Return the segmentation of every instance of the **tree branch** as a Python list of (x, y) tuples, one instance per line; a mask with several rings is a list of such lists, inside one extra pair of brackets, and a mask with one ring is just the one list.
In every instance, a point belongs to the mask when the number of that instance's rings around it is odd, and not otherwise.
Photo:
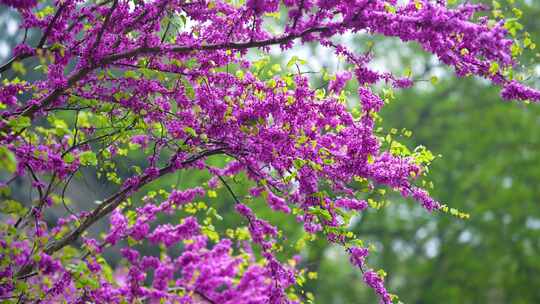
[[(140, 55), (149, 54), (172, 53), (189, 53), (195, 51), (210, 51), (223, 49), (224, 50), (231, 49), (238, 50), (262, 47), (281, 44), (300, 38), (312, 33), (327, 31), (329, 27), (317, 27), (308, 29), (298, 34), (293, 34), (260, 41), (237, 43), (225, 43), (196, 46), (167, 48), (155, 47), (144, 47), (138, 48), (122, 53), (110, 55), (105, 57), (97, 63), (83, 68), (69, 78), (66, 87), (56, 89), (41, 101), (39, 105), (34, 104), (22, 111), (19, 115), (33, 119), (34, 115), (42, 108), (47, 107), (67, 90), (76, 84), (80, 80), (95, 69), (111, 64), (118, 60), (136, 57)], [(1, 134), (2, 132), (9, 133), (9, 127), (7, 124), (0, 129), (0, 139), (1, 141), (6, 136)]]
[[(73, 243), (92, 225), (115, 209), (128, 197), (137, 190), (143, 186), (167, 174), (175, 171), (175, 158), (173, 158), (169, 164), (169, 165), (159, 170), (158, 174), (154, 176), (148, 175), (142, 176), (139, 182), (133, 185), (130, 185), (124, 188), (120, 191), (112, 195), (91, 212), (87, 217), (82, 220), (79, 226), (61, 239), (51, 244), (45, 248), (44, 253), (50, 255)], [(182, 162), (182, 166), (186, 166), (206, 157), (224, 153), (224, 149), (222, 148), (211, 150), (207, 150), (191, 157)], [(29, 274), (35, 266), (35, 264), (29, 264), (20, 269), (16, 276), (19, 279)]]
[(109, 23), (110, 19), (110, 18), (118, 3), (118, 0), (114, 0), (114, 1), (111, 7), (107, 13), (103, 22), (103, 24), (100, 30), (97, 35), (93, 45), (91, 49), (94, 50), (98, 47), (101, 41), (103, 35)]

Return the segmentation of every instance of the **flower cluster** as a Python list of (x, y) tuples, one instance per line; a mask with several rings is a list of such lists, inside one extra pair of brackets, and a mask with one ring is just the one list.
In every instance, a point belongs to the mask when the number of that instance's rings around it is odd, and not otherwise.
[(367, 271), (363, 274), (363, 276), (364, 282), (368, 285), (375, 290), (376, 293), (380, 295), (380, 302), (381, 304), (392, 303), (391, 298), (384, 286), (383, 280), (378, 274), (371, 270)]

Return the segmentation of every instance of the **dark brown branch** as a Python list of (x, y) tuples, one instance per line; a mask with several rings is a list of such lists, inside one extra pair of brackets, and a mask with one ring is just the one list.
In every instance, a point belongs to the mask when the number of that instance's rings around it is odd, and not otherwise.
[(297, 23), (302, 15), (302, 12), (304, 8), (304, 0), (302, 0), (298, 8), (298, 12), (294, 20), (292, 27), (293, 31), (296, 28), (297, 24)]
[[(43, 106), (43, 108), (48, 106), (65, 92), (69, 88), (76, 84), (80, 80), (97, 67), (98, 66), (90, 66), (80, 70), (74, 75), (68, 79), (67, 88), (57, 88), (50, 94), (41, 101), (40, 105), (33, 104), (22, 111), (18, 116), (24, 116), (33, 119), (35, 113), (39, 111)], [(9, 125), (0, 128), (0, 133), (4, 132), (9, 133)], [(0, 134), (0, 139), (2, 139), (2, 135)]]
[[(143, 175), (138, 183), (126, 187), (108, 198), (96, 208), (86, 217), (81, 221), (79, 226), (61, 239), (47, 246), (43, 253), (50, 255), (73, 243), (92, 225), (115, 209), (133, 193), (143, 186), (167, 174), (175, 171), (175, 158), (173, 158), (169, 165), (159, 170), (158, 174), (154, 176), (147, 175)], [(207, 150), (198, 154), (194, 155), (181, 163), (184, 167), (206, 157), (225, 153), (222, 148), (211, 150)], [(30, 264), (20, 269), (16, 276), (18, 278), (23, 277), (32, 271), (35, 265), (34, 264)]]
[[(42, 49), (45, 42), (58, 18), (59, 18), (66, 5), (64, 4), (59, 7), (59, 8), (56, 12), (51, 21), (48, 25), (43, 35), (38, 43), (38, 44), (35, 49)], [(0, 73), (2, 73), (11, 68), (11, 67), (14, 62), (22, 60), (31, 57), (35, 56), (31, 54), (26, 53), (28, 54), (21, 54), (17, 56), (12, 57), (9, 61), (0, 67)], [(26, 40), (27, 33), (25, 31), (25, 39), (23, 40)]]
[(0, 73), (2, 73), (6, 71), (11, 68), (11, 67), (14, 62), (22, 60), (34, 56), (30, 54), (20, 54), (22, 55), (15, 56), (10, 59), (10, 60), (0, 67)]
[(26, 163), (26, 167), (31, 175), (33, 179), (36, 183), (36, 186), (38, 190), (40, 198), (38, 199), (42, 200), (44, 196), (43, 189), (41, 185), (41, 182), (34, 172), (31, 166), (27, 164)]
[[(65, 8), (65, 5), (62, 5), (58, 10), (46, 29), (44, 35), (40, 39), (36, 48), (37, 49), (43, 49), (43, 46), (46, 41), (46, 39), (50, 33), (52, 27), (59, 17), (62, 12)], [(22, 55), (12, 57), (10, 60), (0, 67), (0, 73), (4, 72), (11, 68), (12, 64), (17, 61), (36, 56), (33, 54), (20, 54)], [(76, 22), (70, 25), (67, 29), (69, 33), (77, 23), (88, 17), (87, 15), (83, 15), (78, 17)], [(102, 3), (98, 4), (91, 8), (91, 12), (95, 11), (99, 7), (108, 3), (113, 0), (107, 0)], [(23, 43), (26, 41), (28, 28), (27, 30), (26, 28)]]
[(65, 199), (65, 194), (68, 187), (71, 181), (75, 174), (75, 172), (71, 174), (70, 175), (64, 185), (61, 195), (61, 200), (64, 207), (71, 215), (74, 215), (78, 220), (79, 218), (75, 212), (69, 207), (68, 207), (66, 202)]
[(217, 176), (221, 181), (224, 185), (234, 200), (236, 204), (240, 204), (241, 203), (240, 201), (232, 189), (229, 185), (221, 175), (217, 175)]
[[(80, 22), (86, 18), (88, 18), (89, 14), (85, 14), (87, 15), (81, 15), (77, 18), (75, 22), (73, 22), (69, 27), (68, 25), (67, 31), (69, 32)], [(90, 12), (92, 13), (100, 7), (109, 3), (114, 0), (107, 0), (90, 8)]]
[(312, 33), (327, 31), (330, 28), (324, 27), (317, 27), (315, 28), (311, 28), (298, 34), (293, 34), (285, 36), (272, 38), (267, 40), (238, 43), (224, 43), (207, 45), (183, 47), (176, 47), (168, 49), (163, 49), (159, 47), (143, 47), (122, 53), (111, 55), (104, 58), (101, 64), (106, 65), (122, 59), (132, 58), (140, 55), (166, 53), (189, 53), (195, 51), (235, 50), (240, 50), (252, 48), (266, 47), (267, 46), (283, 44), (295, 39), (300, 38)]
[[(239, 43), (226, 43), (185, 47), (177, 47), (169, 49), (163, 49), (159, 47), (143, 47), (117, 54), (107, 56), (97, 63), (81, 69), (71, 77), (68, 80), (66, 88), (57, 88), (50, 94), (41, 101), (40, 105), (33, 105), (25, 109), (20, 115), (33, 119), (34, 115), (42, 108), (48, 106), (70, 88), (89, 73), (96, 69), (113, 63), (118, 60), (132, 58), (143, 55), (166, 53), (189, 53), (195, 51), (232, 50), (241, 50), (245, 49), (263, 47), (282, 44), (313, 33), (327, 31), (329, 27), (316, 27), (304, 31), (298, 34), (292, 34), (267, 40)], [(0, 132), (9, 132), (9, 125), (0, 128)], [(0, 140), (4, 137), (0, 134)]]
[(114, 1), (106, 16), (105, 17), (103, 24), (100, 30), (97, 35), (93, 45), (91, 49), (94, 50), (98, 47), (101, 41), (103, 35), (109, 23), (110, 19), (110, 18), (118, 3), (118, 0), (114, 0)]
[(88, 139), (80, 142), (81, 143), (74, 143), (72, 146), (62, 153), (62, 157), (66, 155), (72, 151), (77, 148), (93, 142), (99, 141), (106, 138), (113, 136), (122, 132), (129, 131), (133, 129), (137, 121), (138, 120), (134, 120), (132, 123), (123, 129), (121, 129), (105, 134), (101, 135), (97, 137)]
[(48, 25), (36, 48), (37, 49), (38, 49), (42, 48), (46, 41), (53, 27), (57, 20), (58, 19), (65, 8), (66, 6), (66, 4), (62, 4), (56, 12), (51, 21)]
[(136, 69), (146, 69), (158, 72), (168, 73), (173, 74), (185, 76), (189, 74), (165, 69), (164, 69), (156, 67), (152, 67), (146, 66), (147, 67), (137, 65), (122, 63), (114, 63), (111, 65), (122, 67), (126, 67)]

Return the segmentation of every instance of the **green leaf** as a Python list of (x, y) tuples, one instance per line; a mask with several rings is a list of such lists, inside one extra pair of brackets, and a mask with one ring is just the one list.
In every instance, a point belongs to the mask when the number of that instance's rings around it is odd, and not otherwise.
[(316, 207), (310, 207), (309, 210), (310, 213), (315, 215), (320, 216), (327, 220), (332, 220), (332, 218), (331, 214), (327, 210), (318, 206)]
[(12, 152), (5, 146), (0, 146), (0, 167), (4, 169), (10, 173), (14, 173), (16, 170), (16, 158), (13, 152)]
[(495, 75), (499, 70), (499, 64), (497, 62), (493, 62), (490, 64), (489, 71), (491, 75)]
[(51, 6), (47, 6), (41, 10), (37, 12), (36, 11), (36, 16), (38, 19), (42, 19), (50, 15), (54, 14), (55, 10), (54, 7)]
[(21, 293), (25, 293), (28, 289), (28, 283), (20, 280), (18, 280), (15, 287), (17, 291)]
[(136, 71), (130, 70), (128, 70), (124, 72), (124, 77), (129, 78), (135, 79), (139, 79), (140, 78), (138, 74), (138, 73), (134, 72)]
[(294, 167), (297, 169), (301, 169), (306, 163), (306, 161), (302, 159), (295, 159), (293, 162)]
[(290, 68), (297, 64), (303, 65), (307, 63), (307, 61), (299, 58), (298, 56), (293, 56), (287, 63), (287, 68)]
[(71, 153), (66, 153), (68, 154), (64, 155), (63, 160), (67, 163), (71, 163), (75, 160), (75, 156)]
[(14, 63), (13, 61), (12, 67), (13, 71), (19, 74), (24, 75), (25, 75), (27, 71), (23, 63), (19, 61), (15, 61)]
[(190, 135), (190, 136), (195, 137), (197, 136), (197, 132), (192, 128), (187, 126), (183, 128), (184, 132), (185, 132)]
[(128, 236), (127, 241), (128, 241), (128, 245), (131, 247), (135, 246), (135, 245), (139, 244), (139, 241), (136, 240), (130, 236)]
[(8, 124), (13, 130), (18, 131), (27, 128), (31, 126), (31, 119), (28, 117), (24, 116), (20, 116), (10, 121), (9, 122)]
[(82, 165), (89, 166), (96, 166), (97, 164), (97, 159), (96, 154), (92, 151), (85, 151), (80, 154), (79, 153), (79, 158)]
[(0, 203), (0, 213), (19, 215), (23, 215), (25, 214), (27, 209), (19, 202), (14, 200), (4, 200), (4, 201)]

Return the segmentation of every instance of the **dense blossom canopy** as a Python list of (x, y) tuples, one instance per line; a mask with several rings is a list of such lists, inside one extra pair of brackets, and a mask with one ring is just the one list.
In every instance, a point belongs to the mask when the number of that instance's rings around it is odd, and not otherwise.
[[(173, 303), (298, 303), (304, 301), (293, 289), (305, 272), (297, 267), (299, 256), (284, 264), (277, 256), (282, 236), (278, 228), (258, 217), (251, 206), (256, 198), (263, 198), (273, 211), (293, 215), (309, 234), (323, 234), (330, 242), (343, 246), (350, 256), (351, 263), (363, 272), (363, 281), (379, 295), (381, 303), (391, 303), (395, 297), (385, 290), (383, 273), (370, 269), (366, 262), (370, 250), (346, 229), (352, 215), (377, 206), (361, 193), (374, 193), (386, 187), (417, 201), (428, 211), (448, 209), (432, 198), (419, 181), (432, 158), (425, 149), (401, 154), (399, 144), (384, 144), (375, 127), (385, 100), (372, 87), (383, 84), (406, 89), (414, 84), (413, 79), (373, 70), (369, 65), (373, 54), (354, 52), (336, 38), (343, 34), (378, 34), (415, 42), (454, 70), (458, 76), (478, 75), (501, 87), (504, 99), (540, 101), (540, 92), (513, 80), (512, 67), (516, 65), (514, 42), (504, 21), (472, 16), (486, 7), (474, 4), (448, 5), (446, 1), (342, 0), (227, 1), (223, 0), (79, 1), (54, 1), (52, 9), (37, 1), (1, 0), (2, 4), (15, 8), (22, 18), (21, 30), (41, 30), (38, 45), (29, 45), (24, 41), (13, 49), (13, 58), (0, 67), (0, 72), (23, 71), (22, 60), (36, 59), (43, 77), (33, 80), (5, 79), (0, 88), (0, 138), (2, 159), (14, 158), (13, 177), (2, 184), (5, 190), (16, 177), (28, 176), (38, 197), (24, 208), (10, 199), (12, 217), (0, 225), (0, 298), (9, 301), (127, 303), (141, 301)], [(267, 52), (273, 45), (285, 51), (313, 42), (329, 49), (346, 60), (352, 68), (329, 77), (326, 91), (311, 87), (307, 74), (300, 71), (298, 58), (289, 61), (290, 71), (263, 80), (261, 62), (249, 60), (248, 51), (255, 48)], [(50, 228), (43, 216), (54, 205), (64, 203), (64, 193), (71, 179), (82, 167), (93, 166), (119, 189), (90, 210), (67, 216)], [(161, 215), (203, 209), (210, 215), (212, 208), (199, 201), (223, 186), (234, 199), (236, 212), (244, 218), (246, 227), (221, 240), (206, 221), (186, 215), (175, 225), (156, 222)], [(173, 187), (134, 200), (130, 198), (155, 180), (181, 170), (207, 170), (213, 177), (200, 187), (184, 189)], [(137, 247), (144, 242), (166, 248), (182, 248), (180, 255), (142, 256)], [(116, 173), (116, 164), (129, 161), (132, 152), (145, 154), (144, 166), (136, 165), (125, 180)], [(113, 271), (101, 255), (105, 248), (119, 245), (125, 267)], [(244, 173), (250, 196), (238, 197), (226, 181)], [(85, 231), (104, 217), (110, 218), (110, 229), (100, 238), (90, 238)], [(357, 81), (359, 105), (352, 112), (347, 108), (345, 89), (352, 81)], [(216, 154), (229, 156), (226, 167), (212, 166), (207, 160)], [(77, 255), (72, 252), (79, 243), (82, 248)], [(268, 24), (277, 27), (279, 32), (269, 30)], [(60, 117), (72, 117), (70, 125)]]

